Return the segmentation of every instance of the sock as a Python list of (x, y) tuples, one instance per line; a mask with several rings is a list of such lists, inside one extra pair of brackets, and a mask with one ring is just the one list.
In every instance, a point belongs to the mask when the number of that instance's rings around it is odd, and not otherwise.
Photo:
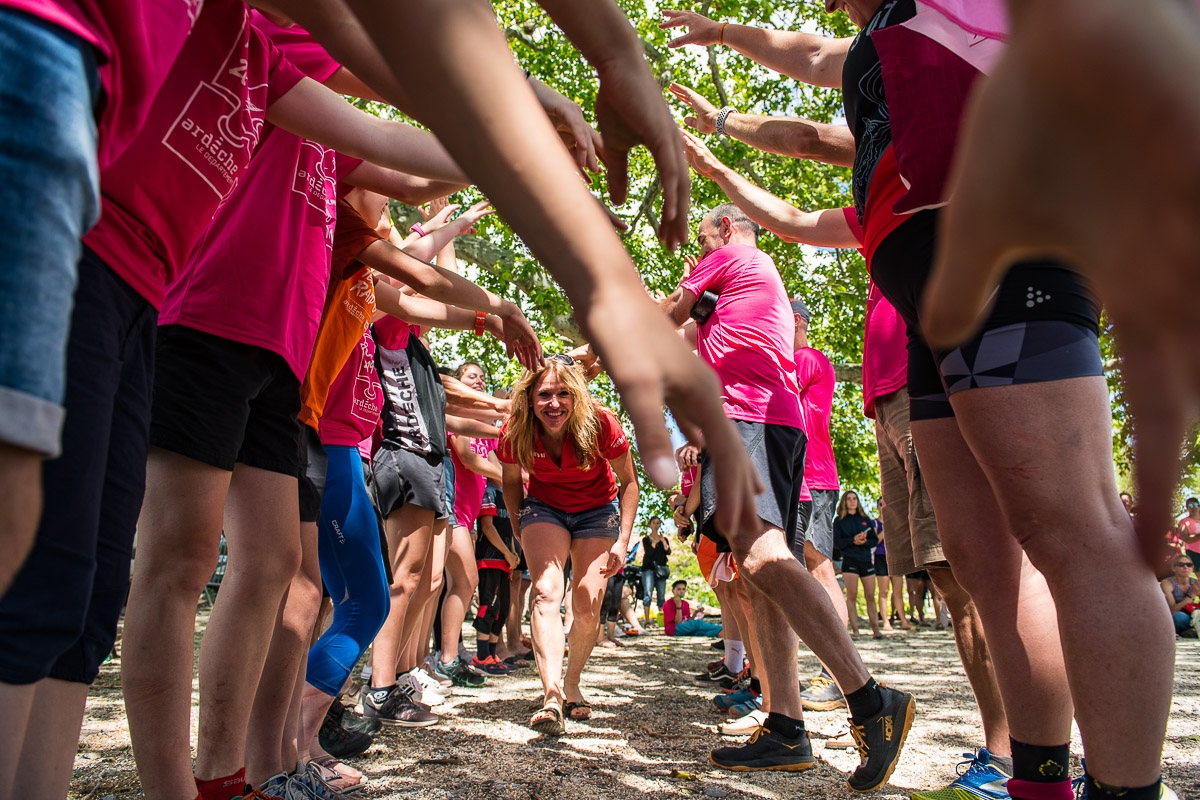
[(483, 661), (487, 659), (489, 655), (489, 642), (485, 637), (481, 636), (477, 638), (477, 656), (478, 660)]
[(245, 775), (245, 769), (243, 768), (228, 776), (206, 780), (195, 779), (201, 800), (229, 800), (244, 794), (246, 786)]
[(757, 677), (752, 677), (749, 683), (749, 687), (755, 695), (762, 695), (761, 683)]
[(382, 703), (392, 691), (396, 689), (396, 684), (386, 687), (370, 687), (370, 696), (375, 703)]
[(488, 646), (488, 652), (489, 656), (496, 656), (499, 642), (497, 641), (489, 641)]
[(1109, 786), (1098, 782), (1090, 775), (1086, 775), (1087, 797), (1091, 800), (1115, 800), (1119, 798), (1123, 800), (1159, 800), (1161, 788), (1161, 779), (1145, 787), (1133, 788)]
[(860, 689), (844, 695), (853, 720), (858, 723), (875, 716), (882, 709), (883, 701), (879, 685), (874, 678), (869, 678), (866, 684)]
[(767, 729), (788, 739), (795, 739), (804, 729), (804, 725), (802, 721), (794, 719), (782, 714), (770, 711), (764, 724)]
[(1011, 739), (1013, 766), (1012, 778), (1023, 781), (1049, 783), (1069, 780), (1069, 744), (1046, 746), (1030, 745)]
[(744, 663), (744, 645), (742, 641), (732, 640), (725, 640), (725, 648), (724, 663), (727, 670), (733, 674), (737, 674), (742, 670)]

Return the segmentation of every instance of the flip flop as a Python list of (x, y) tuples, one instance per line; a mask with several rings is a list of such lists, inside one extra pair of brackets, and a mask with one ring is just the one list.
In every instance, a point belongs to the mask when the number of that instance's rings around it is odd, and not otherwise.
[(316, 766), (318, 774), (323, 782), (330, 788), (342, 794), (350, 794), (359, 791), (365, 787), (368, 782), (367, 775), (362, 775), (357, 782), (337, 769), (343, 762), (331, 755), (327, 755), (312, 759), (309, 763)]
[(590, 719), (592, 708), (589, 702), (585, 700), (578, 702), (567, 702), (563, 708), (564, 712), (569, 719), (576, 721), (586, 721)]
[(562, 711), (556, 707), (547, 705), (534, 714), (530, 723), (530, 727), (541, 734), (554, 736), (563, 735), (565, 731)]
[(526, 658), (519, 655), (515, 655), (508, 658), (504, 659), (504, 663), (515, 668), (526, 668), (530, 666), (530, 662)]

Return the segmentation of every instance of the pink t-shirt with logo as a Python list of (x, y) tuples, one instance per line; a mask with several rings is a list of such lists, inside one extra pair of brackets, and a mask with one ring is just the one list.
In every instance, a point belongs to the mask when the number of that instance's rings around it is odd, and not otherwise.
[(713, 367), (721, 381), (725, 413), (731, 419), (803, 428), (793, 356), (794, 321), (784, 285), (770, 257), (756, 247), (742, 244), (727, 244), (708, 253), (681, 285), (699, 298), (704, 291), (711, 290), (719, 295), (715, 310), (706, 323), (697, 326), (698, 352), (703, 361)]
[(812, 347), (795, 351), (796, 373), (802, 411), (808, 440), (805, 458), (804, 482), (810, 490), (837, 490), (840, 485), (830, 435), (830, 422), (836, 379), (832, 365), (826, 356)]
[(83, 241), (153, 306), (161, 307), (166, 284), (172, 280), (217, 210), (238, 184), (263, 132), (265, 110), (304, 78), (263, 35), (252, 29), (244, 3), (215, 0), (205, 5), (188, 40), (167, 77), (140, 133), (123, 155), (101, 172), (103, 206), (101, 219)]
[(375, 342), (368, 330), (363, 336), (342, 369), (329, 388), (324, 412), (319, 423), (319, 437), (323, 445), (356, 447), (365, 439), (369, 439), (379, 423), (382, 405), (382, 390), (375, 366)]
[[(448, 449), (451, 455), (455, 473), (454, 494), (454, 516), (456, 524), (474, 531), (476, 519), (479, 515), (487, 479), (467, 468), (462, 462), (451, 445)], [(468, 437), (471, 451), (484, 458), (498, 446), (498, 440), (494, 438), (484, 438)], [(455, 438), (456, 434), (448, 434), (448, 440)]]
[[(134, 138), (145, 120), (155, 96), (180, 52), (200, 12), (204, 0), (0, 0), (0, 7), (21, 11), (63, 29), (88, 43), (96, 50), (99, 76), (104, 93), (103, 113), (98, 121), (99, 146), (98, 153), (101, 169), (115, 161)], [(231, 0), (209, 0), (215, 4), (232, 4)]]
[[(232, 193), (214, 215), (210, 226), (192, 251), (178, 277), (168, 285), (159, 324), (180, 324), (231, 340), (271, 350), (282, 356), (301, 381), (308, 370), (330, 279), (330, 263), (336, 214), (338, 182), (361, 163), (360, 159), (341, 156), (329, 148), (268, 125), (257, 152)], [(324, 50), (313, 51), (309, 38), (292, 33), (283, 39), (281, 50), (289, 62), (294, 51), (308, 76), (323, 83), (340, 67)], [(256, 14), (255, 28), (268, 32), (281, 30)]]

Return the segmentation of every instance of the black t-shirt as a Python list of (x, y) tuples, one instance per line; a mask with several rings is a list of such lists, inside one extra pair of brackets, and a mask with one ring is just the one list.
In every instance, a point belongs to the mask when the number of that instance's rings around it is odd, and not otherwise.
[(652, 544), (649, 535), (642, 538), (643, 559), (642, 566), (643, 570), (652, 570), (657, 566), (667, 566), (668, 548), (665, 538), (656, 545)]
[[(840, 551), (844, 561), (873, 563), (873, 551), (878, 543), (878, 536), (873, 520), (863, 515), (848, 515), (835, 519), (834, 526), (835, 545)], [(854, 537), (861, 533), (867, 533), (866, 544), (860, 545), (854, 543)]]
[(511, 551), (515, 552), (513, 533), (508, 513), (503, 501), (502, 489), (489, 482), (484, 491), (480, 514), (477, 523), (477, 536), (475, 548), (475, 558), (477, 563), (488, 562), (505, 562), (504, 555), (487, 538), (483, 533), (483, 521), (485, 517), (491, 520), (505, 545)]
[(390, 350), (384, 347), (377, 337), (376, 366), (384, 390), (385, 402), (382, 409), (383, 438), (385, 447), (404, 449), (427, 456), (432, 461), (445, 457), (447, 437), (445, 423), (446, 395), (434, 361), (414, 331), (403, 350)]
[(862, 222), (870, 180), (880, 158), (892, 141), (892, 133), (879, 56), (870, 37), (874, 31), (907, 21), (916, 15), (915, 0), (885, 0), (851, 45), (844, 64), (842, 80), (846, 118), (857, 145), (852, 176), (853, 197), (860, 224)]

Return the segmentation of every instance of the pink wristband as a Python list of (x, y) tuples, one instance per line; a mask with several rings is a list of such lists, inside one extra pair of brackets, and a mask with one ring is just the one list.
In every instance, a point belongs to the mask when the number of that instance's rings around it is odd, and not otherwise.
[(410, 227), (410, 231), (417, 233), (419, 237), (423, 237), (427, 235), (420, 223), (415, 223)]

